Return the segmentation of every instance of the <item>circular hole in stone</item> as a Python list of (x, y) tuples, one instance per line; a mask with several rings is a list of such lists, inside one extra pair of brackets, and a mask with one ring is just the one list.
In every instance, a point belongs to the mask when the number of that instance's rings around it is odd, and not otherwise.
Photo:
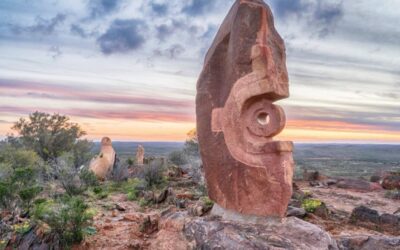
[(257, 118), (257, 122), (261, 125), (265, 125), (269, 124), (270, 120), (270, 118), (268, 114), (269, 113), (263, 112), (262, 112), (258, 114)]

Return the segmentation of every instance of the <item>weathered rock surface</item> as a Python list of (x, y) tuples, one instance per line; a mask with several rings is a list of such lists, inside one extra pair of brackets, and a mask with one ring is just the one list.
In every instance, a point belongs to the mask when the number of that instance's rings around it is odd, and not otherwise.
[(294, 217), (303, 218), (306, 214), (306, 212), (304, 208), (301, 208), (289, 206), (287, 212), (286, 216), (289, 217)]
[(112, 172), (115, 162), (116, 158), (116, 154), (112, 146), (112, 142), (110, 138), (106, 137), (104, 137), (101, 141), (101, 147), (99, 155), (94, 158), (91, 162), (89, 168), (100, 180), (105, 180), (108, 175)]
[(391, 190), (398, 189), (400, 190), (400, 174), (391, 174), (386, 176), (385, 176), (382, 181), (382, 187), (385, 189)]
[(139, 165), (143, 165), (144, 163), (144, 158), (145, 150), (143, 146), (141, 145), (140, 144), (137, 148), (136, 157), (136, 164)]
[(378, 183), (375, 183), (359, 179), (341, 179), (337, 181), (336, 186), (340, 188), (346, 189), (350, 189), (363, 192), (369, 192), (379, 190), (383, 189), (382, 188)]
[(221, 221), (217, 219), (207, 218), (199, 218), (191, 221), (185, 225), (184, 232), (187, 239), (192, 242), (192, 246), (196, 249), (333, 249), (338, 249), (335, 240), (327, 233), (320, 228), (314, 225), (296, 218), (292, 217), (291, 218), (283, 219), (282, 223), (278, 222), (272, 222), (263, 225), (241, 224), (235, 222)]
[(368, 236), (362, 235), (360, 236), (348, 236), (337, 238), (338, 247), (342, 250), (379, 250), (383, 249), (388, 250), (400, 250), (400, 237), (375, 236)]
[(283, 109), (272, 103), (289, 96), (284, 42), (275, 29), (271, 9), (261, 0), (244, 1), (237, 0), (226, 17), (205, 59), (204, 66), (197, 85), (196, 108), (198, 137), (210, 198), (223, 207), (245, 214), (284, 217), (292, 191), (292, 180), (294, 164), (292, 156), (292, 142), (273, 141), (274, 136), (280, 133), (286, 123)]
[(364, 206), (361, 206), (354, 209), (351, 215), (350, 221), (353, 223), (373, 230), (389, 232), (395, 235), (400, 235), (400, 216), (394, 214), (390, 214), (384, 213), (380, 215), (378, 211), (368, 208)]

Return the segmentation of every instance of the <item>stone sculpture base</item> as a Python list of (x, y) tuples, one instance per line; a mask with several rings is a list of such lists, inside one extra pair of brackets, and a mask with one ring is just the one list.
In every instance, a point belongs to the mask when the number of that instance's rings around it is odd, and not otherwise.
[(263, 225), (271, 223), (278, 223), (282, 221), (283, 220), (279, 217), (273, 217), (269, 216), (267, 217), (263, 216), (251, 215), (241, 214), (232, 210), (225, 209), (218, 205), (219, 204), (214, 204), (214, 205), (211, 211), (211, 215), (213, 216), (217, 216), (221, 217), (222, 220), (242, 223)]

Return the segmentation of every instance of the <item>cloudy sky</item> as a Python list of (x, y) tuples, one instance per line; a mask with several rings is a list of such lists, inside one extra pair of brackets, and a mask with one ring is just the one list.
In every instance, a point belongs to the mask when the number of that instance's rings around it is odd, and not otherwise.
[[(117, 140), (182, 141), (187, 131), (195, 127), (194, 99), (196, 82), (201, 69), (205, 53), (234, 0), (7, 0), (0, 0), (0, 136), (6, 136), (13, 121), (36, 110), (69, 115), (87, 131), (90, 138), (97, 139), (105, 135)], [(351, 142), (400, 143), (400, 1), (396, 0), (268, 0), (275, 17), (277, 29), (286, 42), (291, 97), (279, 103), (285, 108), (288, 118), (287, 127), (279, 138), (305, 142)]]

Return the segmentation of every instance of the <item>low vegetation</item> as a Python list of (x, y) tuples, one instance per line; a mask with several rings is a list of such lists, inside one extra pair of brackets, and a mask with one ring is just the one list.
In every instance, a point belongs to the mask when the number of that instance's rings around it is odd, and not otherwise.
[(302, 202), (302, 203), (301, 207), (305, 209), (307, 213), (314, 213), (316, 210), (318, 208), (324, 204), (319, 200), (315, 199), (304, 199)]
[[(91, 150), (93, 143), (87, 140), (80, 139), (85, 133), (78, 125), (70, 122), (68, 117), (56, 114), (52, 115), (38, 112), (34, 112), (26, 119), (22, 118), (14, 124), (13, 129), (17, 132), (17, 136), (11, 135), (5, 140), (0, 143), (0, 204), (3, 214), (11, 213), (11, 227), (5, 227), (0, 230), (0, 235), (4, 242), (9, 242), (7, 229), (22, 236), (29, 232), (31, 228), (42, 226), (49, 229), (47, 233), (53, 235), (58, 241), (60, 246), (68, 246), (76, 242), (82, 241), (84, 237), (84, 229), (90, 224), (91, 214), (87, 213), (89, 206), (81, 195), (91, 187), (98, 185), (97, 178), (83, 166), (88, 163), (92, 156)], [(19, 223), (18, 218), (25, 218), (24, 223)]]
[[(97, 229), (92, 225), (94, 216), (98, 208), (98, 202), (102, 202), (111, 209), (115, 209), (115, 205), (107, 205), (108, 198), (115, 194), (125, 194), (128, 201), (134, 201), (142, 207), (157, 206), (165, 200), (169, 194), (169, 178), (177, 178), (182, 177), (183, 171), (179, 166), (186, 165), (200, 167), (198, 145), (195, 130), (190, 132), (188, 138), (182, 150), (171, 153), (168, 160), (159, 158), (149, 157), (143, 166), (136, 166), (134, 160), (130, 159), (115, 162), (112, 172), (105, 182), (100, 183), (95, 175), (88, 168), (89, 162), (93, 155), (92, 151), (93, 143), (82, 138), (86, 133), (77, 124), (70, 122), (68, 117), (57, 114), (50, 115), (45, 113), (35, 112), (26, 119), (22, 118), (14, 124), (13, 128), (17, 133), (0, 142), (0, 205), (2, 220), (6, 217), (4, 226), (0, 227), (0, 249), (6, 247), (18, 247), (17, 243), (27, 237), (30, 241), (36, 237), (51, 239), (52, 245), (56, 248), (68, 249), (73, 245), (84, 240), (85, 236), (95, 234)], [(207, 192), (204, 185), (199, 185), (182, 194), (191, 198), (177, 198), (168, 202), (182, 208), (186, 206), (186, 200), (195, 197), (209, 210), (214, 204), (207, 196)], [(187, 178), (180, 188), (193, 185), (193, 179)], [(188, 170), (201, 175), (200, 170), (194, 170), (192, 166)], [(40, 237), (35, 233), (40, 231)]]

